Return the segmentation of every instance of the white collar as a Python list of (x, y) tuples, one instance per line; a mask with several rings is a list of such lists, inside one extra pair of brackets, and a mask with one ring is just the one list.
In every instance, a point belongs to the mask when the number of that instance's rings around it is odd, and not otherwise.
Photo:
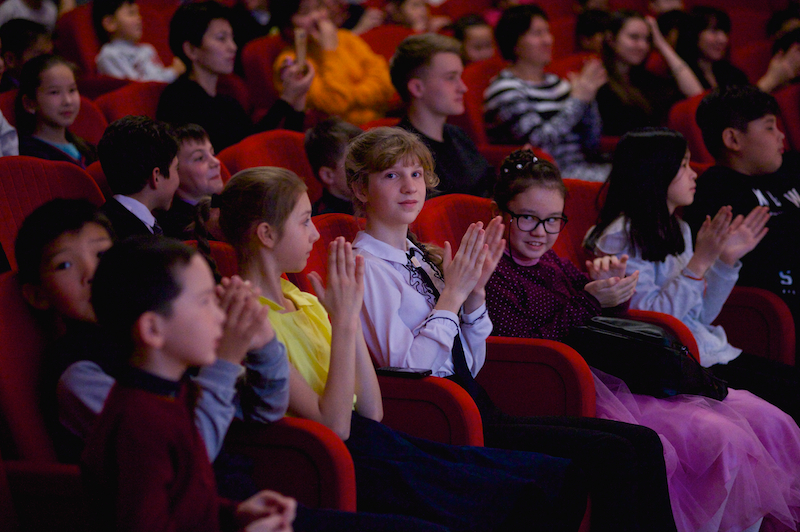
[[(407, 251), (403, 251), (375, 238), (364, 231), (360, 231), (356, 236), (353, 242), (353, 247), (359, 250), (365, 251), (378, 258), (405, 265), (408, 261)], [(406, 244), (409, 251), (412, 248), (416, 249), (422, 254), (420, 249), (407, 239)]]
[(151, 232), (153, 231), (153, 226), (155, 225), (156, 219), (149, 209), (143, 204), (137, 200), (131, 197), (119, 194), (117, 194), (113, 197), (129, 211), (146, 225)]

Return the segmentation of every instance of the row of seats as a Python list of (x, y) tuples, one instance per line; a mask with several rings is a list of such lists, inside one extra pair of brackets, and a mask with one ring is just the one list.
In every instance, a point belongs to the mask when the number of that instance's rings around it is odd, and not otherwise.
[[(50, 517), (67, 529), (62, 501), (70, 501), (71, 517), (81, 517), (80, 506), (76, 506), (77, 469), (54, 464), (54, 454), (37, 401), (41, 354), (47, 338), (20, 296), (13, 272), (0, 275), (0, 376), (5, 385), (0, 389), (0, 416), (4, 430), (0, 445), (3, 455), (14, 459), (5, 465), (18, 519), (43, 523)], [(343, 509), (355, 508), (353, 464), (340, 440), (323, 426), (305, 420), (286, 420), (271, 426), (237, 426), (231, 431), (229, 445), (253, 456), (262, 486), (281, 490), (310, 505)], [(522, 415), (594, 415), (594, 389), (588, 367), (576, 352), (561, 344), (551, 341), (490, 338), (486, 365), (479, 379), (500, 406), (510, 413)], [(449, 381), (429, 377), (418, 382), (381, 377), (387, 424), (409, 433), (451, 443), (482, 444), (482, 433), (478, 411), (466, 393)], [(73, 165), (23, 157), (1, 158), (0, 173), (11, 176), (0, 198), (0, 218), (4, 222), (3, 233), (17, 226), (29, 211), (52, 197), (86, 197), (99, 205), (103, 199), (93, 179)], [(489, 200), (454, 194), (429, 201), (414, 228), (423, 239), (440, 243), (446, 239), (457, 243), (469, 223), (477, 219), (487, 221), (493, 214)], [(572, 218), (560, 240), (566, 246), (559, 252), (576, 260), (574, 243), (592, 221), (597, 185), (569, 180), (570, 198), (566, 214)], [(757, 330), (759, 322), (749, 318), (747, 330), (766, 346), (769, 356), (786, 361), (786, 355), (793, 352), (794, 324), (779, 299), (774, 306), (775, 316), (762, 316), (766, 332)], [(324, 272), (325, 242), (341, 234), (351, 239), (360, 226), (355, 218), (343, 215), (325, 215), (314, 220), (323, 236), (312, 253), (308, 268)], [(672, 317), (639, 311), (631, 315), (663, 324), (674, 330), (696, 356), (698, 350), (689, 330)], [(235, 254), (229, 245), (217, 242), (213, 248), (217, 262), (229, 275), (235, 273)], [(54, 504), (31, 514), (26, 510), (44, 489)], [(793, 341), (782, 348), (772, 341), (776, 338)], [(298, 275), (293, 280), (306, 289), (304, 276)], [(761, 290), (747, 296), (746, 302), (751, 305)], [(1, 234), (4, 247), (10, 239)]]

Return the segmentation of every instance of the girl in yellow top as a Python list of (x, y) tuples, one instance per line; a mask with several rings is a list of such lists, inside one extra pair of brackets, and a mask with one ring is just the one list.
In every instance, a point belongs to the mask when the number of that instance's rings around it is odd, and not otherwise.
[[(294, 42), (293, 29), (303, 29), (308, 37), (308, 61), (312, 64), (316, 74), (308, 93), (307, 106), (358, 125), (383, 117), (395, 91), (390, 78), (387, 62), (383, 57), (373, 52), (364, 40), (348, 30), (338, 29), (330, 19), (328, 13), (321, 0), (282, 0), (271, 5), (271, 15), (287, 42)], [(279, 56), (274, 65), (276, 82), (279, 86), (280, 71), (286, 64), (287, 58), (294, 58), (296, 51), (288, 49)]]
[(356, 467), (358, 510), (411, 515), (461, 531), (521, 530), (576, 531), (585, 510), (586, 492), (581, 471), (568, 460), (532, 453), (473, 447), (457, 447), (404, 436), (380, 424), (383, 413), (379, 386), (361, 330), (359, 317), (364, 296), (363, 261), (341, 237), (330, 244), (327, 287), (315, 272), (310, 278), (319, 298), (303, 292), (281, 277), (284, 272), (301, 272), (319, 235), (311, 219), (311, 206), (304, 183), (289, 170), (263, 167), (244, 170), (231, 179), (218, 199), (220, 210), (219, 224), (229, 242), (236, 248), (241, 275), (261, 291), (264, 303), (270, 307), (269, 317), (279, 339), (285, 344), (291, 365), (289, 414), (324, 423), (346, 441)]

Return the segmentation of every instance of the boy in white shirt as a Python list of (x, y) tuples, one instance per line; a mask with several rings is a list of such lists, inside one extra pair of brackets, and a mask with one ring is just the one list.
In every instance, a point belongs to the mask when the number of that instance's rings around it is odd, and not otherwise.
[(170, 83), (185, 71), (185, 65), (176, 57), (171, 66), (165, 68), (152, 44), (140, 43), (142, 36), (142, 20), (136, 0), (94, 0), (92, 8), (93, 23), (99, 40), (104, 43), (96, 59), (98, 73), (118, 78), (140, 81), (158, 81)]

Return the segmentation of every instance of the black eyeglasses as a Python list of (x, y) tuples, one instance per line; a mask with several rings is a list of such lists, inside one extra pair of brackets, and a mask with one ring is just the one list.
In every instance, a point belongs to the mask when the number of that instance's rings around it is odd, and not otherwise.
[(566, 216), (556, 217), (550, 217), (543, 219), (533, 215), (523, 214), (517, 214), (507, 210), (513, 222), (515, 219), (518, 229), (524, 232), (530, 232), (535, 231), (541, 224), (547, 234), (557, 234), (562, 231), (568, 220)]

